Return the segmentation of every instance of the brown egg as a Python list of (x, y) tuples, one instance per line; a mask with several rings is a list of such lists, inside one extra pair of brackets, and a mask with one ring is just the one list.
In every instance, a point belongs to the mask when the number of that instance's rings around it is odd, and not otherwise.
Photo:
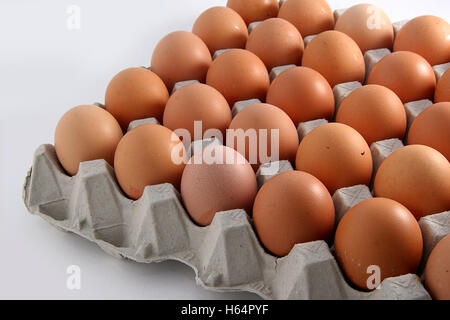
[(374, 198), (361, 202), (347, 212), (337, 227), (335, 238), (335, 249), (338, 262), (351, 283), (364, 290), (374, 289), (382, 283), (376, 283), (374, 270), (378, 269), (380, 282), (387, 278), (394, 277), (416, 272), (421, 260), (423, 245), (421, 230), (413, 215), (402, 205), (392, 200), (383, 198)]
[(256, 231), (266, 249), (276, 256), (286, 256), (296, 244), (304, 243), (321, 240), (327, 241), (332, 236), (335, 220), (334, 204), (326, 187), (316, 178), (308, 173), (297, 171), (289, 171), (281, 174), (271, 179), (263, 185), (256, 197), (253, 212), (253, 218)]
[(339, 108), (336, 118), (336, 122), (342, 123), (350, 126), (359, 132), (365, 139), (370, 147), (373, 143), (379, 141), (395, 138), (403, 140), (406, 131), (407, 119), (405, 109), (402, 102), (394, 92), (385, 87), (377, 85), (367, 85), (357, 89), (344, 99)]
[(189, 80), (196, 80), (204, 82), (207, 71), (211, 64), (211, 55), (207, 46), (198, 36), (192, 33), (184, 31), (177, 31), (169, 34), (158, 43), (154, 51), (151, 62), (151, 68), (164, 82), (170, 92), (176, 82)]
[(279, 9), (279, 5), (278, 0), (228, 0), (227, 5), (230, 8), (234, 10), (243, 18), (247, 25), (253, 22), (265, 20), (269, 18), (276, 17), (278, 13)]
[(223, 146), (209, 146), (201, 152), (194, 155), (188, 163), (183, 173), (181, 184), (181, 194), (187, 210), (193, 220), (198, 224), (202, 226), (210, 225), (217, 212), (226, 211), (236, 209), (244, 209), (250, 214), (257, 191), (256, 177), (252, 168), (242, 155), (230, 148)]
[(394, 44), (394, 51), (412, 51), (422, 56), (432, 65), (442, 64), (450, 61), (450, 24), (443, 19), (435, 16), (428, 15), (415, 18), (402, 27), (396, 36)]
[[(204, 84), (190, 84), (178, 89), (170, 98), (167, 104), (164, 114), (164, 126), (174, 131), (177, 129), (185, 129), (189, 131), (192, 140), (201, 140), (205, 132), (210, 129), (215, 129), (220, 130), (224, 138), (227, 129), (232, 119), (231, 110), (225, 98), (214, 88)], [(201, 136), (195, 138), (194, 121), (201, 121)]]
[(431, 106), (426, 109), (416, 118), (411, 127), (408, 134), (408, 144), (416, 144), (425, 145), (433, 148), (443, 154), (450, 162), (450, 102), (441, 102), (443, 103), (438, 103)]
[(186, 160), (186, 152), (182, 143), (176, 135), (170, 130), (160, 125), (146, 124), (137, 127), (127, 133), (120, 142), (117, 148), (115, 156), (115, 170), (118, 181), (124, 192), (132, 199), (139, 199), (142, 195), (146, 186), (155, 185), (165, 183), (170, 183), (178, 189)]
[(332, 195), (339, 189), (359, 185), (369, 185), (372, 174), (372, 157), (369, 147), (362, 136), (355, 130), (347, 125), (336, 123), (330, 123), (319, 126), (308, 134), (301, 142), (296, 157), (296, 169), (300, 171), (304, 171), (313, 175), (323, 182)]
[(450, 209), (450, 164), (446, 158), (437, 151), (429, 147), (421, 145), (410, 145), (397, 150), (384, 160), (377, 172), (374, 182), (374, 192), (375, 196), (389, 198), (399, 202), (408, 208), (418, 220), (424, 216), (439, 213)]
[(293, 64), (297, 65), (301, 64), (301, 59), (303, 54), (304, 46), (302, 37), (296, 28), (292, 24), (285, 20), (277, 18), (271, 18), (258, 25), (251, 33), (245, 48), (254, 53), (263, 61), (269, 71), (276, 66), (278, 66)]
[(435, 97), (434, 99), (435, 103), (442, 102), (450, 102), (450, 69), (448, 69), (443, 75), (440, 79), (437, 85), (435, 92)]
[(328, 81), (332, 88), (337, 84), (354, 81), (363, 82), (365, 77), (365, 62), (361, 51), (357, 44), (350, 37), (343, 33), (338, 31), (327, 31), (318, 35), (310, 42), (306, 48), (303, 56), (302, 65), (314, 69), (323, 75)]
[(340, 16), (335, 25), (335, 30), (345, 33), (353, 39), (359, 46), (362, 52), (373, 49), (385, 48), (392, 49), (394, 38), (394, 33), (392, 23), (389, 18), (383, 10), (375, 5), (367, 4), (358, 4), (348, 9)]
[(129, 123), (134, 120), (154, 117), (161, 121), (163, 115), (164, 109), (169, 97), (169, 93), (164, 83), (155, 73), (144, 68), (130, 68), (120, 72), (112, 79), (107, 88), (105, 96), (105, 102), (106, 108), (118, 121), (124, 131), (128, 128)]
[(450, 300), (450, 235), (446, 235), (436, 246), (431, 253), (428, 259), (425, 270), (425, 285), (428, 291), (435, 300)]
[[(282, 160), (294, 161), (299, 143), (298, 133), (295, 126), (287, 114), (279, 108), (269, 104), (255, 104), (245, 108), (245, 109), (238, 113), (231, 123), (229, 129), (235, 132), (228, 131), (227, 136), (227, 146), (233, 148), (243, 154), (256, 171), (262, 164)], [(268, 132), (264, 134), (260, 131), (265, 130)], [(276, 134), (274, 130), (277, 130)]]
[(335, 103), (333, 92), (327, 80), (319, 73), (312, 69), (304, 67), (295, 67), (287, 70), (280, 74), (271, 84), (268, 91), (266, 101), (278, 107), (287, 113), (293, 121), (296, 126), (302, 122), (319, 119), (325, 119), (330, 120), (334, 117)]
[(55, 132), (54, 141), (56, 154), (61, 164), (70, 176), (78, 173), (79, 163), (99, 159), (105, 159), (112, 167), (114, 164), (114, 154), (117, 146), (123, 134), (119, 124), (111, 114), (103, 109), (96, 106), (88, 105), (84, 105), (73, 108), (64, 114), (58, 123)]
[(403, 103), (424, 99), (432, 99), (436, 83), (436, 79), (432, 68), (426, 60), (413, 52), (400, 51), (388, 55), (379, 61), (372, 70), (368, 78), (367, 84), (376, 84), (384, 86), (394, 91)]
[(218, 56), (213, 62), (207, 74), (206, 83), (215, 88), (226, 98), (231, 107), (235, 102), (254, 98), (264, 100), (268, 88), (270, 84), (269, 75), (264, 63), (254, 54), (246, 50), (240, 49), (232, 49)]
[(333, 13), (328, 3), (324, 0), (287, 0), (282, 5), (279, 12), (278, 17), (288, 21), (295, 25), (303, 37), (318, 34), (324, 31), (334, 29), (334, 18)]
[(222, 49), (237, 48), (245, 48), (248, 36), (248, 31), (247, 26), (241, 16), (231, 9), (226, 7), (212, 7), (201, 14), (194, 24), (192, 32), (200, 37), (208, 47), (212, 56), (218, 50)]

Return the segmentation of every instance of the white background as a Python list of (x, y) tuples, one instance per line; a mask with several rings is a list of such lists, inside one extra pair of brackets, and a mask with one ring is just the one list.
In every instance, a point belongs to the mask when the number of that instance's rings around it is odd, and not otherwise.
[[(167, 33), (177, 30), (190, 30), (197, 16), (210, 6), (225, 5), (226, 0), (89, 0), (1, 0), (0, 5), (0, 248), (0, 298), (81, 299), (252, 299), (258, 296), (246, 293), (213, 293), (196, 286), (192, 269), (177, 262), (167, 262), (149, 265), (117, 260), (109, 256), (93, 244), (74, 235), (58, 231), (39, 218), (28, 214), (21, 199), (23, 181), (31, 163), (34, 150), (42, 143), (53, 143), (53, 133), (57, 122), (63, 113), (73, 106), (102, 101), (106, 86), (115, 73), (127, 67), (149, 65), (154, 45)], [(371, 4), (376, 4), (385, 10), (393, 22), (425, 14), (435, 14), (450, 21), (450, 0), (372, 0)], [(82, 271), (82, 288), (78, 292), (66, 289), (66, 270), (69, 265), (79, 265)], [(66, 26), (68, 15), (65, 10), (73, 3), (81, 8), (81, 29), (70, 31)], [(357, 1), (328, 1), (334, 10), (355, 5)]]

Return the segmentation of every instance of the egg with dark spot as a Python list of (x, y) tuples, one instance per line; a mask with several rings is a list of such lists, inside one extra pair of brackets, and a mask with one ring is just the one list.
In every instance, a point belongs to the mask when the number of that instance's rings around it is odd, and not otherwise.
[(304, 171), (313, 175), (323, 182), (332, 195), (340, 188), (349, 187), (357, 185), (369, 185), (371, 180), (373, 167), (372, 158), (369, 147), (363, 137), (355, 130), (347, 125), (336, 123), (330, 123), (319, 126), (308, 134), (302, 141), (297, 152), (296, 163), (296, 169), (300, 171)]

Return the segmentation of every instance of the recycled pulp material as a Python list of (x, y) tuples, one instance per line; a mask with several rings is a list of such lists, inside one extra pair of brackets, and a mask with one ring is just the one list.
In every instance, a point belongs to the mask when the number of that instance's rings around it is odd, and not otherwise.
[[(369, 293), (360, 292), (350, 287), (343, 276), (327, 244), (322, 241), (297, 245), (287, 257), (278, 259), (266, 253), (258, 241), (245, 211), (239, 210), (217, 213), (211, 226), (202, 228), (195, 225), (184, 210), (179, 193), (169, 184), (147, 187), (142, 198), (135, 202), (125, 197), (116, 181), (113, 169), (103, 160), (81, 163), (78, 175), (74, 177), (67, 176), (57, 160), (53, 145), (43, 145), (36, 151), (33, 166), (25, 181), (24, 200), (29, 211), (40, 216), (60, 229), (75, 233), (96, 243), (106, 252), (116, 257), (147, 263), (168, 260), (179, 260), (195, 269), (197, 283), (207, 288), (220, 291), (238, 290), (253, 292), (267, 299), (430, 299), (428, 294), (413, 274), (384, 280), (380, 289)], [(423, 230), (426, 250), (430, 251), (441, 237), (449, 233), (449, 213), (423, 218), (420, 223)], [(337, 223), (350, 208), (371, 195), (367, 186), (358, 186), (339, 190), (334, 196)], [(276, 174), (268, 176), (261, 175), (262, 168), (274, 165), (263, 165), (258, 172), (257, 180), (260, 186), (278, 173), (294, 170), (288, 161), (279, 161)], [(218, 141), (197, 141), (191, 146), (196, 150)], [(154, 119), (132, 123), (131, 127), (146, 123), (155, 123)]]
[(270, 73), (270, 82), (273, 82), (274, 79), (283, 72), (291, 68), (296, 67), (296, 65), (292, 64), (288, 65), (280, 66), (272, 68), (272, 69)]
[(129, 131), (141, 125), (148, 124), (159, 124), (159, 122), (157, 119), (153, 118), (147, 118), (149, 119), (144, 119), (132, 121), (129, 125), (127, 131)]
[(178, 90), (183, 87), (190, 84), (195, 84), (200, 82), (197, 80), (187, 80), (189, 81), (185, 81), (177, 82), (174, 86), (174, 87), (172, 91), (172, 95), (173, 94)]
[[(123, 193), (117, 183), (113, 169), (103, 160), (99, 160), (82, 163), (78, 174), (74, 177), (67, 176), (58, 161), (53, 146), (44, 144), (36, 150), (32, 168), (26, 178), (24, 189), (24, 202), (30, 212), (40, 216), (59, 229), (72, 232), (98, 244), (104, 251), (116, 257), (147, 263), (169, 260), (179, 260), (195, 269), (197, 283), (206, 288), (219, 291), (246, 291), (253, 292), (267, 299), (431, 299), (416, 275), (405, 275), (384, 280), (379, 290), (368, 293), (353, 289), (346, 281), (327, 243), (320, 241), (297, 245), (287, 257), (277, 258), (268, 254), (260, 244), (245, 211), (237, 210), (217, 213), (211, 225), (203, 228), (195, 225), (186, 213), (177, 190), (170, 183), (147, 187), (142, 198), (137, 201), (130, 200)], [(420, 222), (424, 239), (424, 265), (427, 257), (438, 241), (450, 232), (450, 212), (425, 217)], [(336, 223), (354, 205), (371, 196), (367, 185), (338, 190), (333, 198), (336, 208)], [(377, 142), (371, 147), (375, 169), (396, 148), (402, 146), (401, 140)], [(360, 87), (359, 83), (346, 83), (334, 88), (337, 104), (354, 89)], [(317, 120), (299, 125), (299, 134), (301, 138), (311, 130), (327, 120)], [(258, 100), (250, 100), (236, 103), (234, 114)], [(293, 170), (289, 162), (280, 161), (277, 173)], [(192, 144), (195, 151), (217, 141), (200, 141)], [(257, 179), (259, 187), (274, 175), (263, 176), (260, 169)], [(132, 122), (131, 128), (144, 123), (155, 123), (154, 118)]]
[(365, 52), (364, 57), (366, 69), (365, 78), (365, 82), (367, 82), (369, 76), (373, 68), (376, 64), (378, 62), (383, 58), (391, 53), (392, 52), (388, 49), (384, 48), (385, 49), (381, 49), (369, 50)]
[(304, 38), (304, 43), (305, 49), (309, 43), (317, 36), (315, 35), (311, 35)]
[(433, 69), (435, 73), (437, 81), (439, 81), (439, 80), (443, 75), (450, 67), (450, 62), (443, 64), (434, 66)]
[(219, 56), (224, 53), (228, 51), (229, 50), (231, 49), (219, 49), (221, 50), (217, 50), (214, 54), (212, 58), (214, 60)]
[(240, 112), (247, 107), (251, 105), (260, 103), (262, 102), (258, 99), (251, 99), (249, 100), (239, 101), (235, 103), (232, 109), (232, 114), (233, 118)]
[(427, 99), (416, 101), (415, 101), (408, 103), (405, 104), (405, 108), (407, 116), (407, 127), (409, 131), (409, 129), (414, 121), (420, 113), (433, 104), (433, 102)]
[[(369, 293), (357, 291), (347, 284), (327, 244), (321, 241), (297, 245), (288, 256), (279, 259), (266, 253), (257, 238), (245, 211), (237, 210), (217, 213), (211, 225), (203, 228), (195, 225), (184, 210), (179, 194), (171, 184), (165, 184), (147, 187), (142, 198), (136, 202), (126, 198), (117, 184), (113, 170), (103, 159), (82, 163), (78, 174), (72, 178), (66, 175), (59, 163), (53, 145), (41, 145), (35, 153), (33, 166), (26, 178), (23, 197), (28, 210), (60, 229), (72, 232), (98, 244), (104, 251), (116, 257), (125, 258), (144, 263), (158, 262), (166, 260), (179, 260), (195, 269), (197, 283), (206, 288), (221, 291), (246, 291), (253, 292), (267, 299), (431, 299), (415, 275), (406, 275), (385, 280), (379, 289)], [(337, 202), (338, 209), (344, 207)], [(337, 201), (343, 202), (341, 195)]]
[(248, 33), (250, 34), (258, 25), (262, 23), (262, 21), (257, 21), (250, 23), (248, 26)]
[(323, 119), (318, 119), (320, 120), (315, 120), (302, 123), (300, 123), (297, 129), (299, 137), (299, 141), (301, 142), (306, 135), (310, 133), (313, 130), (323, 124), (327, 124), (328, 122), (327, 120)]
[[(24, 189), (24, 201), (29, 211), (41, 217), (59, 229), (72, 232), (98, 244), (104, 251), (116, 257), (147, 263), (169, 260), (179, 260), (195, 269), (197, 283), (206, 288), (219, 291), (246, 291), (253, 292), (267, 299), (431, 299), (416, 275), (405, 275), (384, 280), (379, 290), (368, 293), (353, 289), (346, 281), (326, 242), (320, 241), (297, 245), (288, 256), (279, 259), (268, 254), (260, 244), (245, 211), (239, 210), (217, 213), (211, 225), (204, 228), (198, 227), (191, 221), (182, 204), (178, 191), (170, 183), (147, 187), (142, 198), (137, 201), (130, 200), (122, 192), (116, 181), (113, 169), (103, 159), (82, 163), (76, 177), (67, 176), (57, 160), (53, 145), (43, 145), (36, 150), (32, 168), (26, 178)], [(450, 212), (424, 217), (420, 222), (424, 240), (424, 265), (429, 254), (440, 239), (450, 233)], [(372, 195), (366, 185), (337, 190), (333, 198), (336, 208), (336, 223), (353, 206)], [(396, 139), (374, 143), (371, 147), (375, 170), (392, 151), (402, 146), (402, 142)], [(337, 109), (344, 98), (353, 90), (360, 87), (361, 83), (346, 83), (334, 87)], [(300, 139), (317, 126), (326, 123), (326, 120), (316, 120), (306, 123), (299, 124)], [(236, 103), (233, 115), (259, 100), (249, 100)], [(293, 170), (289, 162), (280, 161), (277, 173)], [(218, 141), (199, 141), (190, 146), (196, 150)], [(260, 187), (274, 175), (263, 176), (260, 169), (257, 180)], [(133, 121), (131, 128), (144, 123), (155, 123), (155, 119)], [(408, 106), (412, 109), (422, 102), (415, 102)], [(182, 82), (178, 87), (190, 82)]]

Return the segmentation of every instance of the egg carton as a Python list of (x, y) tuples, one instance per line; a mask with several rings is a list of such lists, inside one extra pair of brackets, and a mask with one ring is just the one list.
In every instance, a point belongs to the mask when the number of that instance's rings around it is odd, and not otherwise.
[[(35, 152), (33, 165), (26, 178), (23, 197), (26, 206), (30, 212), (41, 217), (59, 229), (71, 232), (94, 242), (107, 253), (118, 258), (124, 258), (143, 263), (159, 262), (166, 260), (178, 260), (194, 268), (197, 283), (205, 288), (217, 291), (246, 291), (255, 293), (266, 299), (431, 299), (415, 275), (405, 275), (384, 280), (379, 288), (371, 292), (362, 292), (354, 289), (346, 281), (327, 243), (322, 241), (296, 245), (287, 257), (277, 258), (265, 252), (252, 228), (252, 222), (243, 209), (217, 213), (211, 225), (207, 227), (200, 227), (194, 224), (185, 210), (178, 192), (171, 184), (147, 186), (141, 199), (134, 202), (125, 196), (118, 185), (113, 170), (103, 159), (81, 163), (78, 174), (73, 177), (67, 176), (57, 159), (53, 145), (42, 145)], [(430, 251), (439, 239), (449, 232), (449, 212), (439, 215), (427, 217), (421, 220), (426, 250)], [(339, 190), (333, 198), (335, 204), (337, 221), (354, 205), (370, 196), (370, 190), (363, 185)], [(260, 168), (257, 179), (260, 186), (278, 173), (294, 170), (288, 161), (281, 161), (277, 166), (277, 173), (270, 175), (262, 175), (261, 171), (267, 164)], [(201, 148), (215, 142), (197, 142), (196, 148)]]
[[(35, 152), (32, 168), (27, 175), (24, 186), (23, 197), (27, 209), (61, 230), (74, 233), (93, 242), (110, 255), (143, 263), (161, 262), (167, 260), (178, 260), (194, 269), (197, 283), (205, 288), (217, 291), (246, 291), (255, 293), (266, 299), (431, 299), (416, 275), (405, 275), (384, 280), (378, 289), (371, 292), (361, 292), (350, 286), (343, 275), (327, 243), (322, 241), (296, 245), (287, 257), (277, 258), (267, 253), (261, 245), (252, 227), (252, 222), (243, 209), (217, 213), (210, 227), (200, 227), (193, 223), (183, 206), (180, 195), (172, 185), (166, 184), (146, 187), (142, 198), (136, 201), (129, 200), (118, 186), (113, 169), (103, 160), (92, 161), (81, 163), (78, 174), (73, 177), (67, 176), (57, 159), (53, 145), (42, 145)], [(424, 265), (429, 254), (440, 239), (450, 233), (450, 212), (424, 217), (420, 222), (424, 240)], [(333, 195), (336, 211), (336, 225), (351, 207), (373, 196), (367, 186), (356, 186), (339, 190)], [(376, 142), (371, 148), (375, 168), (396, 148), (403, 146), (400, 140)], [(281, 161), (276, 164), (276, 173), (271, 175), (263, 174), (264, 170), (275, 164), (265, 164), (257, 172), (258, 188), (278, 173), (294, 170), (289, 161)], [(337, 110), (343, 99), (362, 83), (354, 82), (339, 85), (333, 88)], [(299, 124), (298, 129), (300, 140), (316, 127), (329, 121), (320, 119)], [(369, 70), (388, 52), (384, 49), (368, 51), (364, 57)], [(431, 101), (422, 101), (404, 105), (411, 114), (408, 118), (414, 119)], [(251, 104), (262, 102), (256, 99), (237, 102), (233, 107), (233, 117)], [(217, 144), (216, 140), (193, 142), (188, 152), (193, 153), (208, 145)], [(270, 73), (271, 82), (280, 74), (295, 65), (277, 66)], [(158, 123), (154, 118), (131, 122), (129, 130), (146, 123)], [(448, 68), (448, 64), (434, 67), (437, 78)], [(176, 84), (172, 93), (184, 86), (198, 81), (187, 80)], [(215, 58), (230, 49), (222, 49), (213, 54)]]
[[(217, 213), (210, 227), (202, 228), (194, 224), (185, 210), (178, 192), (172, 185), (168, 184), (147, 187), (141, 199), (134, 202), (125, 196), (118, 185), (112, 168), (103, 159), (82, 163), (78, 174), (74, 177), (67, 176), (58, 161), (53, 146), (44, 144), (36, 151), (32, 168), (27, 176), (24, 188), (24, 202), (30, 212), (39, 216), (61, 230), (72, 232), (94, 242), (107, 253), (118, 258), (124, 258), (143, 263), (178, 260), (194, 268), (197, 283), (206, 288), (218, 291), (246, 291), (255, 293), (266, 299), (431, 299), (416, 276), (408, 275), (384, 280), (379, 289), (369, 293), (356, 290), (347, 283), (328, 245), (323, 241), (296, 245), (289, 255), (283, 258), (277, 258), (265, 252), (252, 228), (252, 222), (243, 209)], [(424, 253), (425, 258), (439, 240), (449, 233), (449, 213), (423, 218), (420, 223), (424, 236)], [(336, 224), (353, 205), (372, 196), (367, 185), (338, 190), (333, 197), (336, 209)], [(372, 146), (375, 169), (394, 149), (402, 146), (400, 140), (379, 142)], [(362, 84), (357, 82), (339, 84), (333, 88), (337, 109), (344, 98)], [(316, 127), (329, 121), (322, 119), (299, 124), (298, 131), (300, 140)], [(257, 99), (236, 102), (232, 109), (233, 117), (250, 105), (262, 102)], [(203, 141), (195, 141), (187, 150), (191, 154), (208, 145), (221, 143), (214, 139)], [(265, 164), (257, 172), (258, 188), (274, 176), (261, 173), (275, 164)], [(276, 164), (276, 174), (293, 170), (289, 161), (281, 161)], [(157, 119), (144, 119), (131, 122), (129, 130), (146, 123), (158, 123)], [(294, 65), (275, 67), (271, 74), (271, 80)], [(187, 80), (176, 84), (172, 93), (184, 86), (198, 81)], [(424, 106), (420, 107), (412, 103), (411, 113), (414, 118)]]

